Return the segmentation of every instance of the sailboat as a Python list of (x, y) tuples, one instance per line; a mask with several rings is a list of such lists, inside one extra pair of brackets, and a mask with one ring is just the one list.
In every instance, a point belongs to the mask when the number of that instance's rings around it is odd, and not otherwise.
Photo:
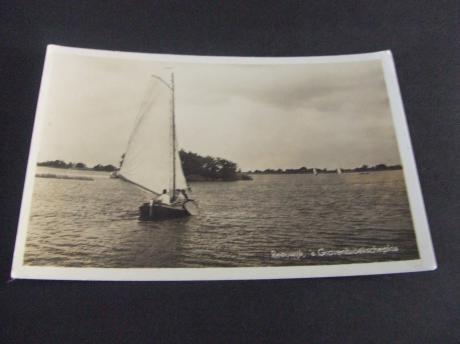
[(197, 214), (197, 204), (186, 195), (185, 190), (189, 189), (184, 175), (180, 158), (177, 147), (177, 142), (175, 116), (175, 100), (174, 75), (172, 72), (170, 83), (158, 76), (152, 75), (152, 82), (138, 115), (138, 119), (130, 137), (127, 149), (117, 176), (124, 181), (128, 182), (148, 192), (155, 197), (166, 193), (169, 197), (169, 202), (153, 200), (142, 204), (139, 208), (141, 220), (151, 220), (177, 218)]
[(342, 169), (341, 168), (337, 168), (337, 174), (340, 174), (338, 175), (342, 174)]
[(315, 168), (313, 168), (313, 173), (315, 176), (318, 175), (317, 169)]

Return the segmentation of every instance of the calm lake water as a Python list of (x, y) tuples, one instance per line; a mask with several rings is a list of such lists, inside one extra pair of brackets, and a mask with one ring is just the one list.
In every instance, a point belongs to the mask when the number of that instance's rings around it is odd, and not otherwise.
[(418, 253), (403, 179), (402, 171), (318, 175), (256, 175), (252, 181), (193, 183), (191, 195), (199, 202), (200, 214), (189, 218), (151, 222), (138, 221), (138, 206), (149, 198), (144, 192), (118, 179), (110, 179), (108, 173), (54, 169), (40, 167), (36, 172), (66, 175), (91, 176), (94, 181), (44, 178), (36, 178), (24, 261), (25, 265), (89, 267), (209, 267), (309, 265), (417, 259)]

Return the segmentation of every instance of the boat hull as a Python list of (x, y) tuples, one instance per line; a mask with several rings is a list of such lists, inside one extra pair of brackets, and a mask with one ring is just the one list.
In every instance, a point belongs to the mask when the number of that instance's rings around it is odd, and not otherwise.
[(190, 213), (184, 208), (183, 204), (174, 205), (156, 204), (150, 205), (150, 203), (145, 203), (139, 208), (140, 214), (140, 219), (145, 221), (170, 219), (179, 218), (190, 216)]

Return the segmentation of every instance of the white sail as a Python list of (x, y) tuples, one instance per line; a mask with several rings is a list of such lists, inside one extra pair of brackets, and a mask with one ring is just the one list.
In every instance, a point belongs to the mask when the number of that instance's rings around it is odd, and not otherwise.
[(337, 168), (337, 174), (342, 174), (342, 169), (341, 168)]
[[(141, 114), (132, 133), (119, 175), (122, 178), (156, 194), (161, 194), (164, 189), (171, 190), (173, 186), (173, 179), (175, 176), (175, 189), (185, 189), (187, 186), (177, 149), (177, 145), (173, 145), (173, 131), (174, 130), (172, 119), (172, 89), (158, 79), (152, 79), (154, 86), (143, 105)], [(176, 156), (175, 163), (176, 169), (173, 168), (173, 155)]]

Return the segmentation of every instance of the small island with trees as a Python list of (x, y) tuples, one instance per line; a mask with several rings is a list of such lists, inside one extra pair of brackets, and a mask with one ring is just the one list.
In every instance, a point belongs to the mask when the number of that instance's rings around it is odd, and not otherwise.
[(181, 149), (179, 153), (182, 163), (183, 171), (188, 182), (199, 181), (227, 181), (248, 180), (252, 180), (252, 177), (245, 173), (241, 172), (236, 163), (219, 157), (204, 156), (191, 152), (187, 152)]

